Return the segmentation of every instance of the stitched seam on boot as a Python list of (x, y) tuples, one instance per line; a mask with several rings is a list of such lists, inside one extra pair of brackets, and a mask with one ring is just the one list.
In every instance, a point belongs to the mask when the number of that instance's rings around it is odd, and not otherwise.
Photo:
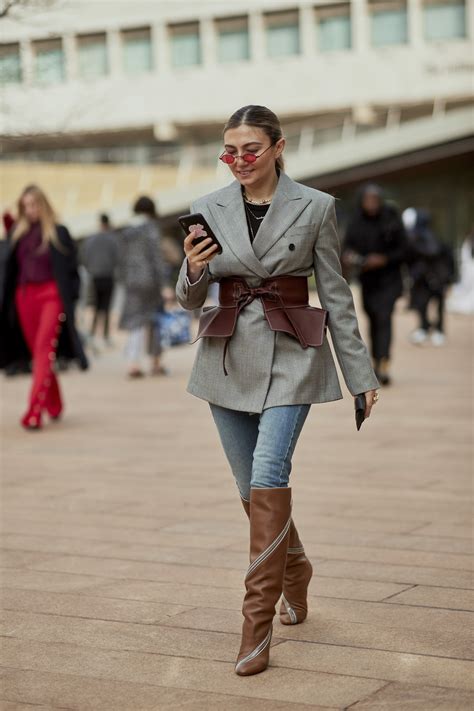
[(289, 604), (285, 597), (286, 596), (282, 596), (282, 599), (288, 614), (292, 623), (293, 624), (297, 624), (298, 622), (297, 616), (294, 610)]
[(303, 546), (299, 546), (299, 547), (288, 548), (288, 554), (297, 554), (304, 553), (304, 548)]
[(252, 563), (249, 567), (247, 571), (246, 578), (275, 550), (285, 537), (288, 532), (289, 528), (291, 524), (291, 515), (284, 528), (274, 541), (261, 553)]

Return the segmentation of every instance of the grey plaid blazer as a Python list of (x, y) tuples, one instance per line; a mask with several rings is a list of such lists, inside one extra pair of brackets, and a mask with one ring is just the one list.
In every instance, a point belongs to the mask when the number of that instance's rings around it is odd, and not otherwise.
[[(192, 206), (192, 212), (201, 212), (215, 231), (224, 251), (213, 259), (199, 281), (189, 285), (187, 278), (187, 261), (183, 262), (176, 288), (178, 301), (185, 309), (196, 309), (204, 304), (210, 282), (226, 276), (241, 276), (252, 286), (258, 286), (263, 279), (278, 275), (310, 276), (314, 270), (321, 305), (329, 311), (329, 328), (337, 357), (347, 386), (353, 395), (379, 387), (368, 352), (359, 332), (351, 291), (341, 273), (339, 245), (334, 198), (328, 194), (296, 183), (282, 172), (271, 204), (252, 245), (249, 236), (240, 184), (236, 180), (226, 187), (199, 199)], [(297, 340), (284, 333), (271, 331), (264, 316), (261, 301), (257, 298), (241, 312), (235, 332), (230, 342), (226, 361), (228, 376), (224, 376), (223, 365), (224, 338), (203, 338), (200, 342), (187, 390), (194, 395), (215, 404), (236, 410), (258, 413), (269, 407), (293, 404), (316, 403), (340, 399), (342, 395), (330, 347), (326, 337), (321, 347), (303, 349)]]

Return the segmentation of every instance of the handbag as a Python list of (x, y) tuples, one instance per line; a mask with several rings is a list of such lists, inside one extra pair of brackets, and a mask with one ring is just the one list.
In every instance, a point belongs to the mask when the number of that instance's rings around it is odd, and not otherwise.
[(174, 309), (172, 310), (164, 310), (157, 313), (155, 317), (155, 326), (158, 331), (162, 347), (166, 348), (173, 347), (189, 343), (191, 339), (191, 314), (181, 309)]

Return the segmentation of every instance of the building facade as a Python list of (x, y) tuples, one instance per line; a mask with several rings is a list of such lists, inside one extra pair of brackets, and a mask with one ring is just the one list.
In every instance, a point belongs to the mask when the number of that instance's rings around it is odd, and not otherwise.
[(0, 131), (3, 136), (77, 135), (121, 132), (133, 138), (152, 130), (154, 140), (165, 143), (215, 135), (215, 130), (237, 106), (247, 103), (264, 103), (288, 120), (316, 114), (351, 111), (358, 122), (371, 124), (376, 105), (414, 106), (431, 101), (459, 101), (472, 94), (472, 52), (474, 33), (474, 8), (471, 0), (300, 0), (296, 2), (276, 0), (222, 2), (99, 1), (77, 0), (51, 5), (50, 9), (18, 21), (3, 20), (0, 68), (3, 85), (0, 109)]
[[(387, 163), (394, 160), (394, 135), (407, 165), (412, 161), (416, 184), (417, 151), (432, 150), (420, 164), (432, 163), (438, 138), (416, 145), (396, 131), (398, 124), (434, 117), (429, 126), (438, 126), (444, 161), (463, 153), (466, 135), (443, 131), (443, 115), (450, 113), (452, 126), (456, 111), (466, 124), (462, 111), (473, 104), (474, 0), (243, 0), (133, 0), (52, 0), (47, 9), (3, 19), (0, 49), (0, 128), (3, 160), (17, 159), (53, 162), (157, 165), (180, 164), (163, 211), (173, 215), (190, 193), (185, 184), (194, 158), (199, 166), (215, 163), (222, 125), (235, 108), (250, 103), (267, 104), (283, 119), (295, 177), (325, 189), (350, 191), (364, 177), (382, 178), (390, 183), (395, 196), (400, 198), (395, 174)], [(105, 185), (101, 193), (108, 198), (100, 208), (115, 206), (113, 187)], [(327, 146), (326, 154), (308, 152), (309, 160), (304, 161), (304, 149), (313, 150), (318, 145)], [(412, 136), (431, 133), (420, 124)], [(333, 161), (338, 151), (351, 159)], [(452, 182), (446, 173), (441, 177), (448, 189)], [(460, 220), (465, 231), (470, 215)], [(147, 185), (146, 175), (137, 185)], [(465, 203), (465, 183), (460, 200)]]

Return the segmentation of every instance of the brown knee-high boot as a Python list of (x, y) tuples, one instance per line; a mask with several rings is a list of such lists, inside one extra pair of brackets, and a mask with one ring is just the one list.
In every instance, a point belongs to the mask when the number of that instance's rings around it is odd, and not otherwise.
[(244, 676), (256, 674), (264, 670), (268, 667), (273, 618), (275, 614), (275, 606), (281, 596), (285, 569), (291, 520), (291, 488), (277, 488), (259, 489), (251, 489), (250, 502), (250, 563), (245, 580), (246, 590), (242, 611), (244, 617), (241, 646), (237, 659), (235, 670), (237, 674)]
[[(282, 602), (280, 608), (280, 623), (288, 625), (299, 624), (307, 618), (307, 591), (313, 572), (312, 565), (306, 556), (296, 528), (292, 519), (290, 526), (288, 552), (284, 577)], [(247, 515), (250, 519), (250, 501), (241, 498), (242, 504)]]

